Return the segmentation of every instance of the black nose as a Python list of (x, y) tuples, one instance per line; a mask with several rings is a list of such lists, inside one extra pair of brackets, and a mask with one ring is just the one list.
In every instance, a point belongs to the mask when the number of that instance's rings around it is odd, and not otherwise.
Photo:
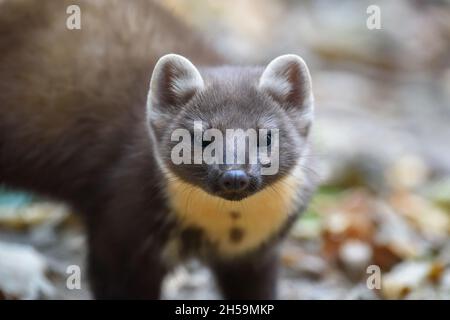
[(222, 175), (219, 181), (219, 183), (221, 187), (224, 191), (242, 191), (244, 190), (248, 187), (250, 180), (248, 176), (244, 171), (240, 170), (228, 170)]

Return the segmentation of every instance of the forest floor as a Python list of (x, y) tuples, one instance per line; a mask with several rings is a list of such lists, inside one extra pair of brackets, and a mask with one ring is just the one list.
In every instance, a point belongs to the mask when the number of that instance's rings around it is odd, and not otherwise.
[[(446, 2), (380, 1), (383, 20), (382, 30), (368, 30), (365, 25), (366, 9), (370, 1), (345, 2), (336, 9), (328, 1), (274, 1), (210, 2), (202, 6), (195, 5), (195, 1), (170, 0), (165, 2), (169, 9), (206, 34), (207, 38), (233, 63), (266, 63), (281, 53), (297, 53), (305, 58), (311, 71), (316, 103), (316, 119), (313, 129), (315, 170), (322, 183), (306, 213), (298, 220), (282, 250), (282, 269), (279, 287), (280, 299), (450, 299), (450, 98), (450, 10)], [(0, 297), (25, 298), (89, 298), (90, 294), (84, 273), (85, 241), (83, 230), (68, 208), (22, 193), (0, 190)], [(219, 297), (209, 271), (193, 261), (171, 274), (164, 283), (164, 297), (170, 299), (206, 299)], [(69, 290), (66, 286), (68, 265), (79, 265), (82, 272), (82, 290)]]

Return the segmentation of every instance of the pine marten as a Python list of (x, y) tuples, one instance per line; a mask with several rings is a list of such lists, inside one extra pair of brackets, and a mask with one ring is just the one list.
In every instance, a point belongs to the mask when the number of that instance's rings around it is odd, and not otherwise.
[[(268, 299), (276, 297), (276, 285), (279, 243), (292, 223), (305, 208), (315, 186), (309, 165), (309, 133), (313, 118), (313, 99), (310, 74), (304, 61), (296, 55), (279, 56), (264, 67), (231, 66), (190, 29), (158, 5), (149, 1), (52, 1), (2, 0), (0, 4), (0, 183), (64, 201), (80, 213), (87, 229), (89, 277), (94, 296), (99, 299), (124, 298), (159, 299), (162, 279), (175, 265), (189, 258), (197, 258), (210, 267), (225, 298), (238, 299)], [(173, 132), (180, 128), (192, 131), (195, 121), (203, 124), (203, 130), (213, 128), (224, 133), (228, 129), (278, 129), (278, 169), (275, 174), (262, 175), (263, 163), (174, 163), (171, 155), (178, 142), (173, 140)], [(66, 8), (74, 3), (81, 8), (81, 30), (68, 30)], [(203, 149), (210, 143), (193, 139), (192, 143)], [(264, 145), (270, 147), (272, 136), (266, 133)], [(226, 141), (223, 151), (227, 153), (231, 144)]]

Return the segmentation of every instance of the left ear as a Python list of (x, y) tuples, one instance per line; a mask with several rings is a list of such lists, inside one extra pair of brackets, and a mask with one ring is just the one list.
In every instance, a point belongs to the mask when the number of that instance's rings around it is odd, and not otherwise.
[(294, 108), (307, 112), (312, 111), (313, 97), (310, 73), (306, 64), (300, 56), (289, 54), (277, 57), (269, 63), (259, 80), (259, 89), (267, 93), (276, 101), (282, 105), (287, 107)]
[(196, 93), (203, 89), (204, 83), (202, 78), (198, 70), (189, 60), (182, 56), (175, 54), (167, 54), (159, 59), (154, 68), (150, 83), (150, 89), (148, 94), (147, 109), (149, 115), (153, 117), (157, 117), (161, 115), (172, 116), (180, 110), (182, 105), (186, 104)]

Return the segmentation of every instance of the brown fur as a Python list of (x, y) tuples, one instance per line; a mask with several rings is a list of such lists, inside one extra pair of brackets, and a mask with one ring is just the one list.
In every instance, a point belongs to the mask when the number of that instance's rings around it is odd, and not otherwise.
[(0, 173), (11, 184), (36, 190), (46, 194), (61, 196), (71, 201), (73, 196), (84, 201), (96, 191), (91, 181), (100, 181), (105, 172), (120, 156), (122, 145), (107, 143), (127, 138), (142, 119), (151, 71), (158, 57), (169, 52), (179, 52), (203, 63), (219, 62), (219, 58), (181, 23), (153, 2), (134, 0), (132, 5), (121, 1), (76, 1), (82, 12), (82, 30), (66, 30), (66, 7), (74, 1), (32, 1), (14, 0), (1, 3), (0, 12)]
[[(167, 210), (163, 194), (155, 183), (158, 178), (145, 123), (146, 98), (152, 69), (157, 59), (165, 53), (178, 52), (205, 64), (222, 61), (218, 55), (210, 49), (186, 26), (153, 2), (141, 0), (125, 1), (110, 1), (8, 0), (0, 2), (0, 183), (29, 190), (67, 202), (83, 215), (87, 225), (89, 245), (89, 271), (95, 296), (99, 298), (155, 298), (159, 297), (160, 281), (167, 270), (157, 252), (164, 242), (171, 222), (159, 221)], [(82, 14), (82, 30), (66, 30), (66, 7), (71, 4), (79, 4)], [(150, 209), (157, 218), (146, 222), (146, 211)]]
[[(284, 139), (282, 169), (279, 175), (265, 178), (266, 188), (239, 202), (229, 202), (216, 212), (217, 198), (198, 188), (199, 168), (171, 166), (165, 173), (159, 165), (168, 159), (155, 155), (156, 148), (166, 154), (169, 150), (167, 122), (158, 129), (158, 145), (149, 138), (149, 123), (146, 117), (146, 101), (151, 73), (158, 58), (166, 53), (177, 52), (202, 65), (221, 64), (223, 60), (187, 27), (153, 2), (141, 0), (125, 1), (114, 0), (76, 1), (42, 0), (0, 0), (0, 183), (29, 190), (67, 202), (80, 212), (86, 223), (89, 246), (89, 271), (93, 291), (97, 298), (158, 298), (163, 277), (178, 260), (194, 254), (210, 265), (226, 298), (271, 298), (275, 297), (277, 262), (277, 244), (299, 212), (305, 208), (314, 186), (309, 173), (302, 170), (305, 159), (300, 159), (307, 149), (307, 136), (302, 127), (304, 116), (300, 106), (282, 106), (277, 97), (260, 92), (255, 86), (263, 68), (228, 68), (202, 69), (209, 86), (203, 95), (193, 97), (204, 109), (168, 111), (167, 102), (157, 106), (172, 124), (188, 124), (197, 116), (214, 119), (217, 127), (253, 127), (256, 119), (265, 118), (278, 121)], [(75, 3), (81, 7), (82, 30), (66, 30), (66, 7)], [(199, 196), (193, 206), (184, 208), (183, 203), (188, 200), (179, 187), (190, 188)], [(305, 92), (300, 92), (290, 100), (300, 100)], [(290, 70), (297, 75), (296, 63)]]

